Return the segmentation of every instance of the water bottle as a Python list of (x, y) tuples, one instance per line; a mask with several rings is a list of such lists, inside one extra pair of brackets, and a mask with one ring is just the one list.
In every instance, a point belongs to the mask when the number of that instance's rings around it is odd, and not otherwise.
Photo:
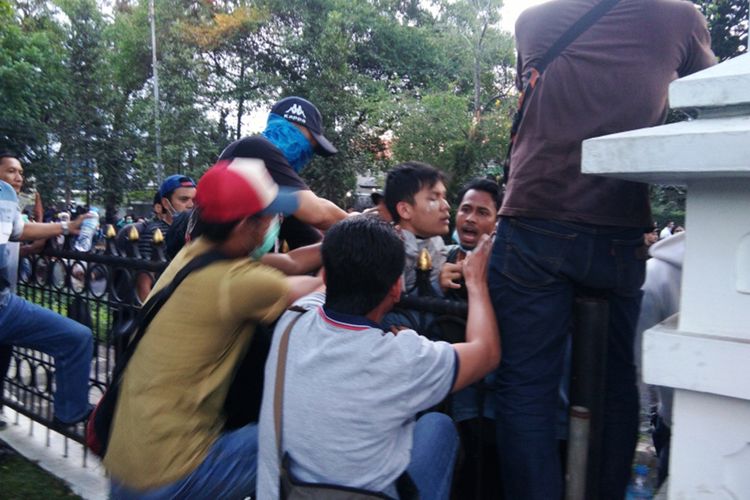
[(92, 248), (93, 238), (99, 223), (99, 215), (96, 208), (91, 208), (89, 211), (89, 218), (84, 219), (81, 225), (79, 234), (74, 245), (75, 250), (83, 252), (87, 252)]
[(650, 500), (653, 498), (654, 492), (649, 480), (649, 467), (643, 464), (638, 464), (634, 466), (634, 475), (626, 493), (626, 500)]

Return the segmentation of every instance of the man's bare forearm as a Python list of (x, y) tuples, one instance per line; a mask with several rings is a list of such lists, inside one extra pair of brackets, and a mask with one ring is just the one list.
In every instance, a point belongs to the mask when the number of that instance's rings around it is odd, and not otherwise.
[(319, 277), (299, 276), (295, 276), (286, 278), (289, 287), (288, 298), (288, 303), (291, 304), (300, 298), (313, 292), (320, 288), (323, 284), (323, 280)]
[(316, 196), (312, 191), (306, 190), (298, 192), (300, 207), (294, 214), (296, 218), (321, 230), (326, 230), (340, 220), (344, 219), (348, 215), (345, 211), (330, 201)]
[(262, 263), (276, 268), (288, 275), (300, 275), (310, 273), (319, 269), (322, 265), (322, 260), (320, 250), (321, 244), (317, 243), (292, 250), (285, 254), (268, 254), (262, 257)]
[(44, 240), (64, 234), (63, 233), (63, 227), (61, 223), (30, 223), (32, 222), (24, 224), (23, 230), (20, 240), (37, 240), (41, 239)]

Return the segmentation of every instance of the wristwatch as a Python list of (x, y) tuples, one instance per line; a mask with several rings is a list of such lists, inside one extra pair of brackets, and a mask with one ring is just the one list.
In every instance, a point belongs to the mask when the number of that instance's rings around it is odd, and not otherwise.
[(60, 222), (62, 229), (62, 235), (64, 236), (68, 236), (69, 234), (69, 225), (68, 221), (62, 221)]

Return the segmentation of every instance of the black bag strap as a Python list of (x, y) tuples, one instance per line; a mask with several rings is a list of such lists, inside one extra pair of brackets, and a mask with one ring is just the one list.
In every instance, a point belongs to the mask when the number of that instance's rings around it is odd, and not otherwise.
[(171, 282), (152, 296), (143, 306), (140, 311), (138, 316), (136, 333), (127, 346), (117, 363), (113, 371), (112, 379), (115, 380), (121, 376), (125, 369), (137, 346), (143, 337), (150, 323), (175, 290), (190, 273), (207, 266), (219, 260), (228, 259), (228, 256), (218, 251), (214, 250), (196, 257), (185, 265), (175, 276)]
[(616, 5), (619, 0), (602, 0), (589, 10), (563, 33), (544, 54), (540, 60), (529, 68), (522, 76), (523, 88), (519, 96), (517, 108), (510, 130), (510, 139), (507, 150), (504, 165), (504, 183), (507, 183), (509, 173), (511, 153), (530, 95), (542, 74), (553, 60), (559, 56), (567, 47)]
[(616, 5), (619, 0), (602, 0), (580, 18), (562, 34), (548, 50), (537, 64), (533, 65), (540, 74), (544, 72), (549, 64), (567, 47)]
[[(287, 309), (298, 313), (289, 323), (282, 335), (279, 344), (274, 393), (273, 410), (280, 478), (289, 470), (290, 481), (301, 486), (351, 492), (356, 493), (368, 498), (391, 498), (382, 493), (366, 491), (361, 489), (329, 484), (303, 483), (297, 481), (291, 477), (290, 464), (291, 459), (288, 453), (283, 453), (282, 443), (283, 423), (283, 401), (287, 356), (291, 330), (297, 322), (308, 310), (299, 306), (292, 306)], [(419, 495), (417, 487), (409, 475), (405, 470), (396, 480), (396, 488), (401, 499), (418, 499)]]
[(282, 442), (283, 420), (283, 399), (287, 356), (290, 333), (295, 324), (307, 310), (297, 306), (293, 306), (288, 309), (298, 313), (289, 323), (287, 327), (284, 331), (279, 343), (278, 357), (276, 370), (274, 400), (274, 420), (276, 435), (277, 450), (279, 461), (279, 467), (282, 468)]

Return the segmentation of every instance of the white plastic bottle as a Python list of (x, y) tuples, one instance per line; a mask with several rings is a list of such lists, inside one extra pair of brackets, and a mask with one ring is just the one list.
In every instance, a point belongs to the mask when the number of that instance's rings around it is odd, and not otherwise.
[(74, 245), (75, 250), (83, 252), (87, 252), (92, 248), (94, 235), (99, 224), (99, 217), (98, 210), (92, 207), (89, 211), (90, 217), (83, 220), (81, 225), (79, 234)]

